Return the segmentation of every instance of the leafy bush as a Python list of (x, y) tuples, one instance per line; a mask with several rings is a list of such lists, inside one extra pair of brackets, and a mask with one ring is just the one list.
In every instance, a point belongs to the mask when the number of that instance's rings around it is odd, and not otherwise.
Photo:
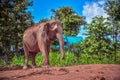
[[(115, 63), (120, 64), (120, 57), (119, 59), (120, 55), (120, 51), (118, 51), (116, 63), (114, 60), (114, 54), (113, 54), (109, 56), (110, 55), (105, 55), (100, 58), (102, 59), (99, 59), (99, 56), (95, 54), (90, 55), (92, 54), (83, 53), (83, 52), (79, 54), (77, 54), (77, 57), (75, 53), (69, 52), (65, 52), (65, 59), (63, 60), (61, 60), (61, 53), (57, 52), (51, 52), (49, 56), (50, 64), (52, 66), (69, 66), (73, 65), (88, 64), (113, 64)], [(12, 65), (18, 65), (23, 66), (24, 62), (24, 56), (22, 55), (18, 56), (14, 56), (10, 62)], [(36, 58), (36, 62), (37, 66), (41, 66), (42, 64), (43, 57), (42, 54), (37, 54)], [(0, 65), (6, 65), (4, 61), (0, 60)], [(31, 61), (29, 61), (29, 64), (31, 64)]]

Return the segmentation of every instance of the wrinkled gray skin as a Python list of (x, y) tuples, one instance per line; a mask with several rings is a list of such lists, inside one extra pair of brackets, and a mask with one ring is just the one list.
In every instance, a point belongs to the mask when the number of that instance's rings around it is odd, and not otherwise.
[(45, 66), (49, 65), (49, 56), (51, 41), (52, 41), (57, 38), (59, 40), (60, 50), (62, 54), (62, 57), (60, 58), (64, 59), (64, 42), (62, 34), (63, 33), (61, 25), (59, 21), (55, 20), (50, 20), (52, 21), (49, 21), (45, 23), (39, 23), (35, 25), (34, 26), (29, 28), (24, 32), (23, 39), (23, 45), (25, 57), (25, 63), (23, 69), (27, 69), (28, 67), (28, 62), (29, 56), (31, 56), (32, 64), (33, 69), (36, 65), (35, 62), (35, 58), (36, 54), (40, 51), (42, 54), (44, 59), (43, 60), (43, 64), (41, 64)]

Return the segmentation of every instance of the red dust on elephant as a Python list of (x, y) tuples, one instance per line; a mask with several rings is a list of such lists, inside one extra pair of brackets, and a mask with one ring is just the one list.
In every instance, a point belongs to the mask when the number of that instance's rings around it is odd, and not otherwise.
[(32, 64), (33, 69), (36, 66), (35, 61), (35, 57), (38, 52), (41, 52), (43, 56), (43, 64), (41, 65), (47, 66), (45, 65), (49, 65), (49, 58), (50, 46), (52, 41), (57, 38), (59, 40), (60, 50), (62, 54), (62, 57), (60, 58), (64, 59), (64, 44), (63, 35), (62, 37), (63, 31), (61, 25), (61, 23), (57, 20), (49, 20), (51, 21), (40, 23), (39, 23), (29, 28), (24, 32), (23, 37), (23, 46), (25, 58), (25, 63), (23, 69), (27, 69), (28, 68), (28, 64), (29, 56), (31, 56)]

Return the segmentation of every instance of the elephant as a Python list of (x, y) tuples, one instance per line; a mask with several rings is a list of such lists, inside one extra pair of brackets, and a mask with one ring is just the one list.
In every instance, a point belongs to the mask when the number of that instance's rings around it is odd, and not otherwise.
[(35, 58), (36, 54), (39, 52), (41, 52), (43, 56), (43, 61), (42, 65), (45, 66), (50, 65), (49, 62), (49, 55), (51, 42), (57, 38), (59, 42), (61, 54), (62, 54), (61, 59), (64, 59), (65, 56), (64, 51), (64, 43), (63, 32), (62, 27), (60, 21), (56, 20), (48, 20), (50, 21), (35, 24), (34, 26), (28, 28), (28, 30), (27, 28), (23, 34), (23, 42), (22, 40), (23, 45), (25, 60), (24, 64), (23, 69), (27, 69), (28, 67), (28, 61), (30, 56), (31, 56), (32, 64), (31, 66), (34, 68), (36, 67)]

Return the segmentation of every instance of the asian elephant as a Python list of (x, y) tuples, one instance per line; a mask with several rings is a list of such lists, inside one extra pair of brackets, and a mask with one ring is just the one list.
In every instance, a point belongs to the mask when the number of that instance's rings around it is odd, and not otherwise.
[(23, 69), (27, 69), (28, 67), (28, 60), (30, 55), (31, 55), (32, 65), (32, 67), (35, 67), (36, 66), (35, 62), (35, 58), (36, 54), (40, 51), (42, 53), (43, 57), (43, 64), (41, 65), (49, 65), (49, 58), (50, 46), (52, 41), (57, 38), (59, 42), (60, 48), (61, 53), (62, 55), (61, 59), (64, 59), (64, 42), (63, 35), (62, 37), (63, 32), (60, 21), (56, 20), (49, 20), (51, 21), (40, 23), (39, 23), (29, 28), (24, 32), (23, 37), (23, 46), (25, 57), (25, 63)]

